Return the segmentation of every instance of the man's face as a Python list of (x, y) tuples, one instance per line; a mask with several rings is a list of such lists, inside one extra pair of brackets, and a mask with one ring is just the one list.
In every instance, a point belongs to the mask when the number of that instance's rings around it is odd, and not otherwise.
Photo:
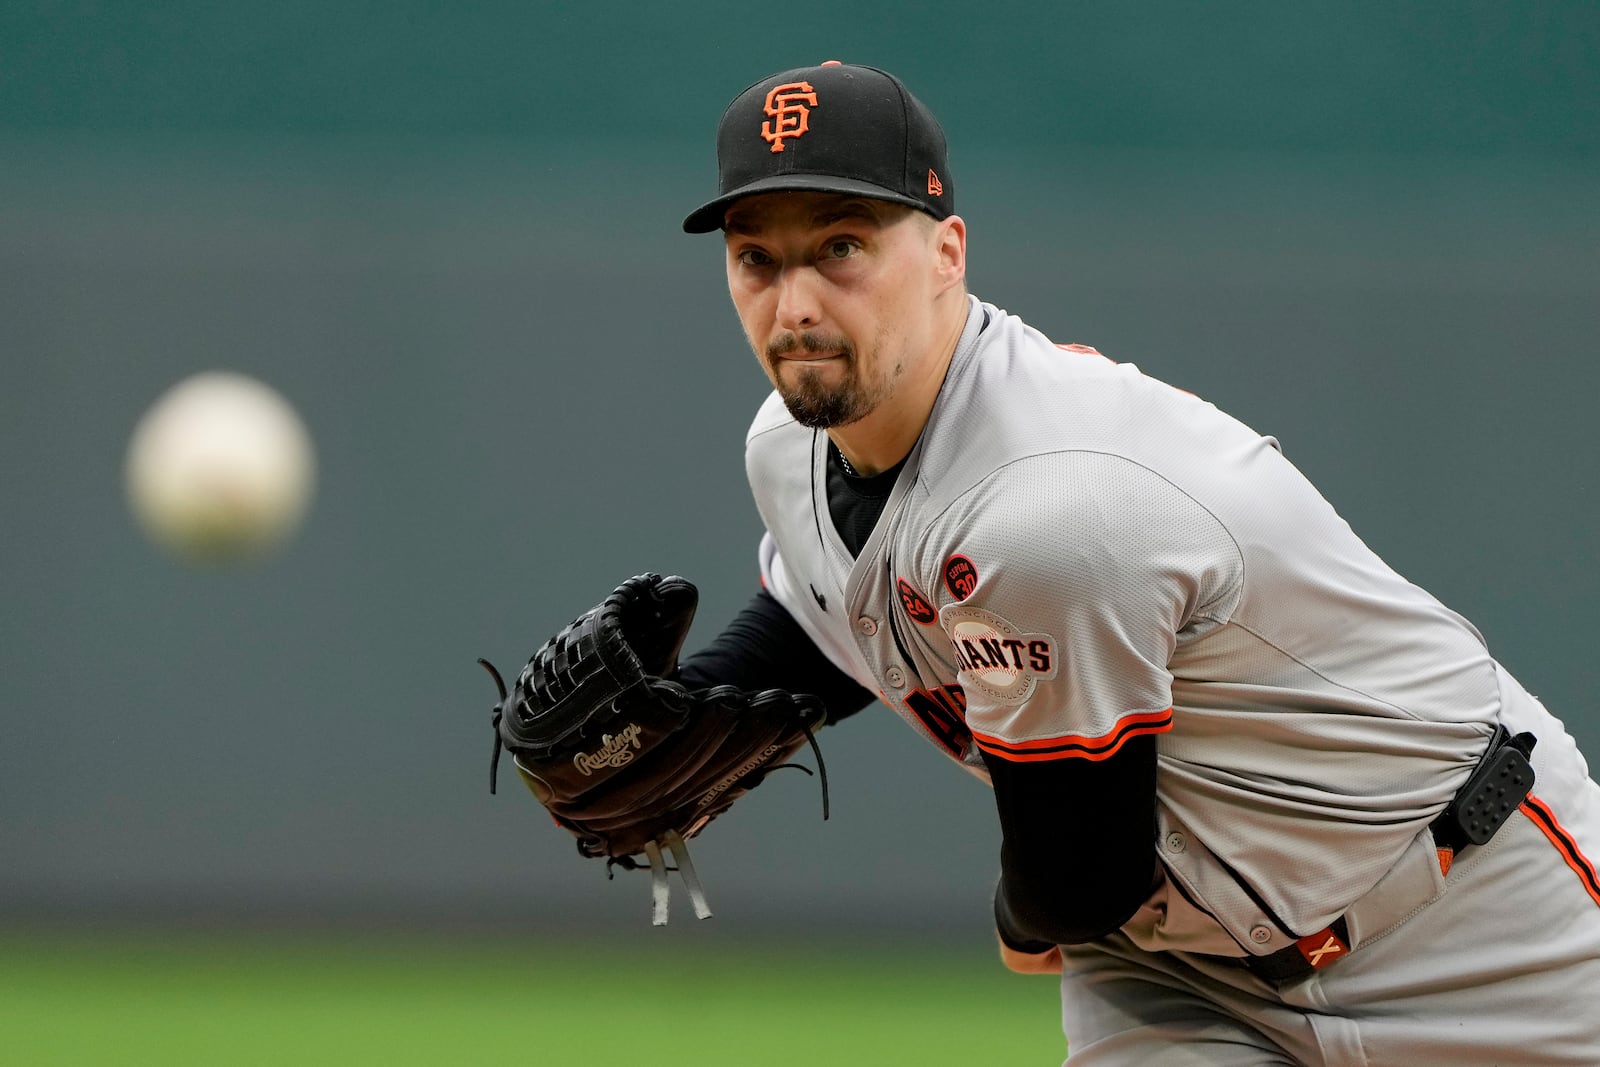
[(889, 397), (908, 364), (932, 344), (933, 300), (940, 290), (933, 220), (919, 211), (889, 202), (829, 194), (796, 192), (758, 195), (737, 201), (727, 213), (724, 227), (729, 290), (750, 343), (795, 420), (814, 429), (846, 426), (867, 416)]

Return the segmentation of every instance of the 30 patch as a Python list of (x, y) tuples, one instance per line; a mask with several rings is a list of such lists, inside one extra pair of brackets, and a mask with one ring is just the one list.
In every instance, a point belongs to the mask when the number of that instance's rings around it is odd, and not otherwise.
[(950, 638), (962, 686), (969, 692), (974, 689), (1003, 704), (1020, 705), (1031, 696), (1039, 681), (1053, 678), (1057, 670), (1057, 652), (1055, 640), (1048, 634), (1023, 632), (1006, 620), (991, 612), (971, 606), (953, 604), (944, 608), (940, 615), (940, 621)]
[(901, 603), (908, 616), (914, 621), (923, 625), (931, 625), (937, 621), (937, 613), (932, 606), (904, 577), (897, 579), (897, 592)]
[(960, 554), (955, 554), (948, 559), (944, 567), (944, 581), (949, 592), (959, 600), (965, 600), (975, 591), (978, 581), (978, 574), (975, 566), (969, 558)]

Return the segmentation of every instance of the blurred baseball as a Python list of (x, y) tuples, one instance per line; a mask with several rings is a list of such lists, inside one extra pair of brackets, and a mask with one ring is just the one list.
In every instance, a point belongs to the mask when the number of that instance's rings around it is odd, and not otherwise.
[(134, 513), (151, 538), (183, 558), (204, 561), (228, 561), (260, 555), (286, 540), (301, 524), (310, 501), (315, 478), (315, 459), (308, 430), (291, 405), (274, 389), (248, 376), (225, 372), (207, 372), (185, 379), (159, 398), (137, 424), (129, 444), (125, 471), (128, 496)]

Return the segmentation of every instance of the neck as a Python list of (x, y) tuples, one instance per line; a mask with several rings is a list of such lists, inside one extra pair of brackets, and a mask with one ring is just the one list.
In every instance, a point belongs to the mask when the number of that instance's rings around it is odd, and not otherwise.
[(956, 347), (967, 321), (968, 301), (964, 290), (951, 292), (950, 313), (945, 314), (935, 342), (928, 350), (928, 356), (911, 361), (900, 381), (896, 383), (893, 395), (862, 419), (845, 426), (830, 429), (826, 432), (852, 468), (861, 476), (871, 476), (893, 467), (907, 456), (921, 434), (940, 392)]

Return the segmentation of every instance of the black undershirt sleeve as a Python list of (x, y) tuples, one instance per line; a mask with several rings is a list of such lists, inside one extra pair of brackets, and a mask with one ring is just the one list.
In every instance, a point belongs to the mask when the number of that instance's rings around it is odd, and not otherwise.
[[(727, 683), (746, 689), (778, 688), (820, 697), (828, 710), (828, 723), (835, 723), (859, 711), (878, 699), (876, 695), (836, 667), (820, 650), (788, 611), (763, 587), (720, 635), (682, 664), (677, 680), (693, 689)], [(828, 449), (827, 499), (830, 519), (853, 558), (858, 555), (874, 529), (905, 460), (880, 474), (864, 477), (846, 473), (840, 452), (829, 442)]]
[(835, 723), (865, 708), (878, 697), (831, 663), (784, 607), (763, 588), (712, 642), (683, 661), (675, 680), (694, 690), (724, 683), (751, 690), (774, 688), (818, 696), (827, 708), (829, 723)]
[(1000, 937), (1014, 949), (1038, 953), (1054, 945), (1087, 942), (1115, 931), (1134, 914), (1153, 888), (1157, 869), (1155, 842), (1156, 739), (1150, 735), (1130, 738), (1112, 757), (1098, 761), (1075, 758), (1035, 762), (1012, 762), (984, 753), (984, 760), (992, 779), (1002, 832), (1001, 877), (995, 896), (995, 918)]

